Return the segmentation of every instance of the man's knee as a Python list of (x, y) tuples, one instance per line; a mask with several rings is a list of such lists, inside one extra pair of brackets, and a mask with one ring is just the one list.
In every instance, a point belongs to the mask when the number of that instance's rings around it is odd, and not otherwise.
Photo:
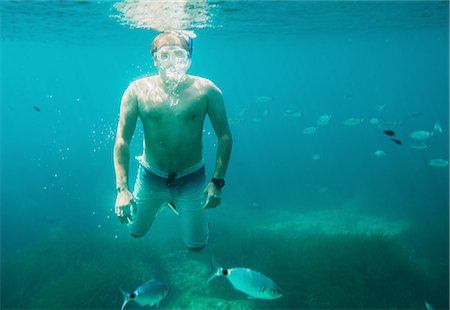
[(144, 237), (147, 233), (149, 229), (145, 227), (139, 226), (134, 223), (134, 222), (127, 225), (128, 231), (131, 237), (135, 238), (139, 238)]
[(130, 232), (130, 235), (134, 238), (140, 238), (146, 235), (144, 234), (138, 234)]
[(193, 252), (200, 252), (205, 248), (206, 244), (205, 245), (199, 246), (194, 247), (190, 246), (187, 245), (188, 250), (192, 251)]
[(203, 250), (206, 247), (208, 239), (207, 237), (205, 240), (199, 241), (201, 240), (197, 241), (188, 240), (184, 239), (185, 246), (191, 251), (195, 252), (199, 252)]
[(183, 235), (183, 241), (185, 245), (190, 251), (199, 252), (203, 250), (207, 244), (208, 243), (209, 235), (209, 225), (208, 223), (208, 228), (201, 234), (187, 234)]

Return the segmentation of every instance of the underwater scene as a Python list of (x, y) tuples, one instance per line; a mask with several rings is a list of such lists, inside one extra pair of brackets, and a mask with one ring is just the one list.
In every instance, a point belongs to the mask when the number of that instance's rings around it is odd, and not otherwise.
[[(0, 309), (268, 309), (449, 309), (449, 3), (445, 1), (226, 1), (216, 0), (32, 1), (0, 0), (1, 152), (1, 256)], [(160, 69), (151, 52), (152, 41), (162, 32), (182, 33), (192, 43), (187, 74), (210, 80), (223, 94), (226, 115), (233, 143), (219, 207), (207, 209), (209, 236), (207, 244), (201, 251), (189, 250), (183, 241), (176, 204), (161, 208), (147, 234), (135, 239), (115, 213), (117, 190), (114, 154), (122, 96), (132, 81), (157, 75)], [(220, 141), (216, 133), (217, 119), (206, 117), (201, 137), (206, 180), (213, 178)], [(140, 163), (133, 158), (143, 155), (147, 133), (139, 118), (129, 148), (129, 190), (134, 189)], [(174, 154), (182, 149), (176, 144)], [(159, 128), (163, 135), (169, 129)]]

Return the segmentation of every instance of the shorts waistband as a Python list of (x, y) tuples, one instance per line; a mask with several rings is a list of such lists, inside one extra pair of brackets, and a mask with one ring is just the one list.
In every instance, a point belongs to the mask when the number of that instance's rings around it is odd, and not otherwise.
[(175, 173), (166, 172), (159, 169), (155, 167), (150, 166), (144, 159), (142, 156), (136, 156), (135, 158), (137, 159), (142, 166), (143, 167), (148, 170), (152, 173), (158, 176), (166, 179), (170, 177), (176, 178), (180, 178), (186, 176), (199, 170), (203, 167), (204, 167), (204, 163), (203, 158), (201, 161), (194, 165), (175, 174)]

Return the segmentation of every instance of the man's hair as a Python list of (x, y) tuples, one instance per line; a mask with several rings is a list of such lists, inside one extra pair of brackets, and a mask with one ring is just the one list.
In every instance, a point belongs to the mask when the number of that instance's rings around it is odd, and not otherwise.
[(172, 32), (165, 32), (161, 33), (157, 36), (156, 36), (151, 45), (151, 53), (153, 57), (155, 53), (160, 47), (168, 45), (178, 45), (185, 49), (191, 56), (192, 52), (192, 38), (186, 34), (179, 32), (170, 31)]

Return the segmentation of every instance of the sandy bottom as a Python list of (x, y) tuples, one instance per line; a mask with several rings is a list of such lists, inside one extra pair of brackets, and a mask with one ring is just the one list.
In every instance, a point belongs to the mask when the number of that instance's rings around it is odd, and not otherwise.
[(295, 213), (284, 211), (274, 212), (270, 214), (270, 223), (264, 223), (255, 227), (256, 230), (269, 231), (275, 233), (288, 233), (292, 234), (311, 233), (322, 233), (327, 235), (344, 234), (358, 235), (371, 234), (383, 234), (389, 236), (397, 236), (407, 231), (408, 227), (408, 221), (387, 219), (379, 216), (366, 215), (361, 213), (354, 209), (329, 210), (311, 211)]

